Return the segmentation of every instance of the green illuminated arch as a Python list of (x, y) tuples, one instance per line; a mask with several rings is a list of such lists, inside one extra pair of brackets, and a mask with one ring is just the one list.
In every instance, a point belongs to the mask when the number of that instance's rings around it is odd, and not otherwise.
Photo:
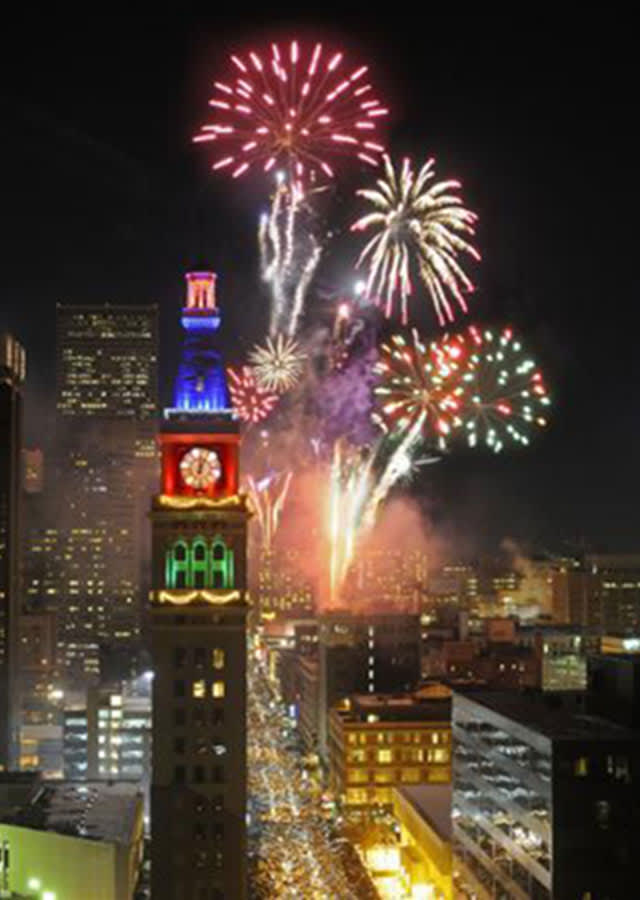
[(211, 545), (211, 587), (229, 588), (233, 587), (234, 581), (234, 558), (233, 551), (227, 547), (221, 536), (216, 536)]
[(189, 587), (190, 553), (188, 545), (185, 540), (179, 539), (169, 549), (166, 554), (165, 567), (165, 578), (167, 586), (171, 588), (184, 588)]
[(217, 535), (209, 546), (204, 537), (200, 536), (193, 539), (190, 545), (183, 539), (178, 539), (167, 550), (165, 560), (165, 582), (168, 589), (194, 588), (213, 589), (229, 589), (234, 587), (235, 570), (233, 550), (227, 546), (221, 536)]
[(198, 588), (204, 588), (208, 587), (209, 553), (205, 539), (202, 537), (197, 537), (192, 541), (191, 552), (191, 559), (190, 580), (189, 587)]

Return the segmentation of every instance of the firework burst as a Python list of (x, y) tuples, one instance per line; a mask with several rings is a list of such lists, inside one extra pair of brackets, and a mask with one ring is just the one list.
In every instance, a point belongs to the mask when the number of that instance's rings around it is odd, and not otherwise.
[(528, 433), (534, 427), (544, 427), (547, 423), (546, 413), (551, 403), (541, 371), (534, 360), (526, 355), (520, 341), (515, 338), (512, 329), (507, 327), (497, 333), (472, 326), (457, 340), (465, 348), (461, 381), (466, 393), (464, 416), (464, 428), (469, 446), (473, 447), (482, 442), (496, 452), (502, 451), (507, 441), (527, 445), (530, 439)]
[(276, 394), (262, 389), (257, 383), (252, 369), (248, 366), (244, 366), (237, 372), (231, 367), (227, 367), (228, 381), (233, 409), (238, 418), (249, 425), (255, 424), (265, 419), (276, 405), (278, 398)]
[(429, 159), (416, 174), (409, 159), (405, 158), (398, 172), (389, 157), (384, 156), (385, 177), (378, 180), (376, 188), (359, 190), (358, 194), (375, 208), (352, 224), (353, 231), (365, 231), (372, 229), (376, 232), (363, 249), (358, 260), (359, 266), (366, 262), (368, 266), (365, 295), (383, 303), (386, 316), (390, 318), (399, 297), (403, 324), (408, 321), (408, 301), (412, 291), (411, 271), (415, 267), (431, 298), (440, 325), (454, 319), (453, 298), (465, 313), (467, 309), (464, 293), (473, 291), (473, 285), (458, 261), (459, 254), (466, 253), (478, 261), (481, 256), (469, 240), (475, 233), (476, 215), (465, 208), (456, 192), (461, 184), (454, 180), (431, 183), (434, 176), (434, 159)]
[(375, 369), (381, 380), (375, 388), (375, 393), (380, 405), (380, 410), (376, 418), (385, 430), (394, 434), (401, 434), (413, 428), (414, 424), (419, 421), (426, 432), (436, 436), (439, 448), (445, 449), (448, 437), (463, 424), (461, 414), (464, 403), (464, 392), (459, 373), (459, 359), (463, 353), (458, 343), (453, 340), (424, 344), (414, 328), (410, 340), (399, 334), (392, 336), (389, 342), (381, 345), (380, 356)]
[(268, 336), (264, 346), (256, 345), (249, 357), (259, 387), (264, 390), (281, 394), (291, 389), (298, 381), (304, 370), (306, 355), (301, 349), (299, 343), (292, 338), (279, 334), (274, 340)]
[(376, 137), (377, 123), (389, 113), (375, 96), (367, 77), (368, 66), (349, 67), (342, 53), (329, 50), (319, 43), (307, 49), (294, 39), (287, 47), (273, 43), (266, 52), (230, 56), (231, 70), (229, 77), (214, 83), (215, 93), (208, 103), (217, 115), (215, 122), (204, 125), (194, 142), (213, 142), (218, 151), (212, 169), (229, 171), (235, 179), (256, 166), (267, 172), (280, 164), (286, 165), (292, 179), (305, 179), (319, 175), (334, 177), (334, 157), (349, 155), (376, 166), (384, 149)]

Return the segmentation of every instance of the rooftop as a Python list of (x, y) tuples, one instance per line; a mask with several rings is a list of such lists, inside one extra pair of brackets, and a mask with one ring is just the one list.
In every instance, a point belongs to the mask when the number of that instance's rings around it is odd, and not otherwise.
[(354, 694), (349, 699), (349, 708), (335, 710), (345, 722), (367, 722), (370, 716), (375, 716), (377, 721), (392, 722), (449, 721), (451, 706), (451, 688), (438, 683), (426, 685), (414, 692), (391, 694)]
[(458, 696), (469, 702), (482, 705), (498, 715), (516, 722), (527, 729), (553, 740), (639, 740), (640, 734), (600, 717), (589, 715), (585, 712), (585, 696), (583, 692), (544, 693), (537, 691), (526, 692), (502, 691), (459, 691), (454, 696), (454, 711)]
[(18, 805), (14, 802), (9, 806), (6, 802), (0, 803), (0, 814), (2, 821), (28, 828), (51, 831), (89, 840), (126, 844), (131, 841), (135, 828), (141, 796), (138, 785), (134, 783), (120, 782), (88, 782), (42, 781), (32, 784), (30, 794), (23, 794)]
[(452, 831), (452, 788), (450, 784), (422, 784), (413, 786), (397, 786), (395, 789), (433, 829), (443, 841), (447, 842), (451, 841)]

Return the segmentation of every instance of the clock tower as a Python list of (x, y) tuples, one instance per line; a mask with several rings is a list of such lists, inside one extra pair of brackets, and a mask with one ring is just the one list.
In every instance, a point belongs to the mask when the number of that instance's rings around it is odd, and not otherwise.
[(152, 897), (157, 900), (242, 900), (246, 897), (246, 641), (247, 593), (246, 558), (248, 510), (243, 496), (238, 492), (239, 432), (232, 415), (224, 368), (214, 340), (221, 321), (215, 295), (216, 275), (206, 270), (187, 273), (187, 297), (181, 320), (184, 336), (182, 359), (175, 382), (172, 408), (165, 409), (159, 437), (162, 462), (161, 491), (152, 501), (152, 563), (151, 624), (153, 668), (152, 833)]

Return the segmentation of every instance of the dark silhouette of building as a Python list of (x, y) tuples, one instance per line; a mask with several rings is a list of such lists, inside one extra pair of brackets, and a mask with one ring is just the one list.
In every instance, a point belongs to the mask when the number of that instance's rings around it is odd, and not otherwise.
[(22, 410), (22, 388), (26, 375), (26, 360), (24, 348), (11, 336), (5, 334), (0, 337), (0, 768), (8, 768), (15, 762), (17, 749), (17, 665), (20, 605), (19, 596), (20, 500), (21, 490)]
[(588, 664), (588, 707), (591, 714), (604, 717), (626, 727), (640, 730), (640, 657), (636, 654), (602, 654), (589, 657)]
[(159, 438), (162, 452), (162, 492), (154, 498), (152, 509), (152, 584), (151, 621), (153, 672), (152, 825), (152, 891), (154, 900), (246, 899), (246, 645), (247, 593), (246, 554), (248, 510), (238, 490), (239, 433), (230, 411), (224, 370), (213, 340), (221, 319), (214, 297), (215, 275), (209, 272), (192, 272), (187, 275), (188, 295), (181, 322), (186, 333), (185, 352), (175, 385), (174, 407), (165, 411)]

